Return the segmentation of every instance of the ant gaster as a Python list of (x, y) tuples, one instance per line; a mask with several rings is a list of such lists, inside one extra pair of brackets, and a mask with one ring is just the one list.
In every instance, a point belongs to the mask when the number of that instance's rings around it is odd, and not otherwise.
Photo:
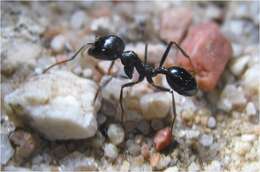
[[(155, 68), (147, 63), (147, 52), (148, 46), (146, 43), (145, 48), (144, 61), (143, 63), (134, 51), (124, 51), (125, 45), (123, 41), (120, 37), (113, 35), (109, 35), (98, 38), (94, 43), (88, 43), (80, 48), (70, 59), (59, 62), (47, 68), (44, 73), (48, 70), (54, 66), (73, 60), (78, 54), (86, 49), (90, 44), (90, 48), (88, 50), (88, 54), (96, 59), (113, 61), (112, 62), (107, 73), (109, 74), (113, 66), (116, 59), (120, 59), (124, 67), (124, 71), (128, 78), (132, 79), (134, 67), (139, 74), (139, 77), (137, 81), (130, 82), (125, 84), (121, 86), (120, 95), (120, 106), (122, 111), (121, 118), (121, 122), (123, 119), (124, 110), (122, 101), (124, 88), (132, 86), (142, 81), (146, 78), (149, 83), (157, 89), (171, 93), (172, 97), (173, 117), (171, 125), (172, 129), (176, 118), (176, 112), (174, 96), (173, 90), (182, 95), (187, 96), (194, 96), (197, 90), (197, 85), (194, 77), (187, 71), (183, 68), (174, 66), (168, 68), (162, 67), (165, 61), (172, 46), (175, 45), (181, 52), (184, 56), (188, 58), (191, 64), (192, 64), (189, 56), (185, 52), (178, 44), (174, 42), (170, 42), (167, 47), (161, 59), (159, 66)], [(164, 74), (171, 89), (160, 86), (155, 84), (152, 78), (159, 74)], [(95, 96), (94, 103), (100, 90), (104, 87), (111, 81), (113, 77), (111, 77), (102, 84), (99, 88)]]

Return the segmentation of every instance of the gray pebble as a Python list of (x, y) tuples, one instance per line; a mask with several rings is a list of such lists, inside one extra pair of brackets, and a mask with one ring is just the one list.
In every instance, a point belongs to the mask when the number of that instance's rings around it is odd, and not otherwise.
[(208, 124), (207, 124), (209, 128), (213, 128), (212, 129), (216, 127), (216, 121), (215, 117), (211, 116), (208, 118)]
[(203, 146), (207, 146), (207, 147), (211, 145), (213, 142), (213, 136), (211, 135), (203, 134), (200, 138), (200, 142)]

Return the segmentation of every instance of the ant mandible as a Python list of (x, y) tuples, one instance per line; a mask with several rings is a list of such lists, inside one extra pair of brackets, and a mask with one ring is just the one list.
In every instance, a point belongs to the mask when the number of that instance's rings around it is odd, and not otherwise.
[[(146, 78), (149, 83), (154, 87), (162, 91), (165, 91), (171, 93), (172, 97), (173, 117), (171, 125), (172, 130), (176, 117), (176, 110), (175, 105), (174, 94), (173, 90), (182, 95), (187, 96), (193, 96), (197, 91), (197, 86), (195, 78), (187, 71), (183, 68), (174, 66), (168, 68), (162, 67), (165, 61), (172, 46), (176, 46), (186, 58), (188, 58), (191, 64), (191, 60), (189, 56), (185, 52), (178, 44), (174, 42), (170, 42), (167, 47), (160, 61), (159, 67), (155, 68), (147, 63), (147, 52), (148, 46), (146, 43), (145, 46), (144, 62), (143, 63), (134, 51), (124, 51), (125, 45), (123, 41), (120, 37), (114, 35), (110, 35), (106, 36), (99, 37), (94, 43), (88, 43), (82, 46), (72, 57), (68, 59), (54, 64), (49, 67), (43, 71), (43, 73), (47, 72), (51, 68), (57, 65), (73, 60), (80, 52), (84, 52), (87, 47), (90, 46), (87, 53), (97, 59), (113, 61), (112, 62), (108, 70), (109, 75), (116, 59), (120, 59), (124, 67), (124, 71), (128, 78), (132, 79), (134, 67), (139, 74), (139, 77), (137, 81), (130, 82), (125, 84), (121, 86), (120, 95), (121, 119), (123, 121), (124, 110), (122, 101), (124, 88), (132, 86), (141, 82)], [(152, 78), (159, 74), (164, 74), (171, 89), (160, 86), (155, 84)], [(112, 80), (113, 76), (112, 76), (101, 85), (98, 89), (95, 96), (94, 101), (95, 102), (99, 92)]]

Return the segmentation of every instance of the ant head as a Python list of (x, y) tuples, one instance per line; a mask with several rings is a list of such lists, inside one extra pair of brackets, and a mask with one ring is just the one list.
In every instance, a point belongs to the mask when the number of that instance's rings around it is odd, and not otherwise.
[(124, 43), (120, 37), (113, 35), (107, 35), (109, 36), (104, 36), (97, 39), (88, 50), (88, 54), (98, 59), (103, 60), (114, 60), (121, 57), (121, 55), (123, 52), (125, 47)]
[(196, 94), (197, 90), (197, 86), (195, 78), (188, 72), (184, 69), (180, 67), (171, 67), (167, 69), (166, 78), (168, 83), (172, 89), (173, 89), (180, 94), (186, 96), (192, 96)]

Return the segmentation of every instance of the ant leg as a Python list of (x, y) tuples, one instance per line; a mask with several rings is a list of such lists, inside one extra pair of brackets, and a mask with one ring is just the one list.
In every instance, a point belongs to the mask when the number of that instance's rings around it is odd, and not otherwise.
[(158, 89), (162, 91), (170, 92), (172, 96), (172, 103), (173, 117), (171, 125), (171, 129), (173, 130), (173, 128), (176, 118), (177, 115), (176, 110), (175, 102), (174, 93), (172, 89), (169, 89), (161, 86), (155, 85), (153, 81), (149, 79), (148, 82), (153, 86)]
[(192, 62), (189, 55), (175, 42), (171, 41), (168, 45), (161, 59), (159, 67), (162, 67), (164, 62), (165, 62), (166, 59), (169, 53), (171, 46), (174, 45), (178, 48), (185, 57), (188, 58), (193, 68)]
[(145, 47), (144, 60), (144, 64), (147, 64), (147, 56), (148, 48), (148, 44), (146, 42)]
[(115, 60), (113, 60), (110, 65), (107, 73), (108, 75), (111, 74), (112, 69), (115, 63)]
[(123, 101), (122, 103), (123, 97), (123, 89), (127, 87), (130, 87), (136, 84), (137, 84), (143, 80), (144, 79), (140, 77), (137, 81), (127, 83), (121, 86), (120, 95), (120, 100), (121, 114), (121, 121), (123, 121), (124, 110), (123, 105)]
[[(116, 75), (111, 75), (113, 76), (109, 76), (111, 77), (107, 80), (100, 86), (99, 87), (95, 95), (94, 99), (93, 104), (95, 104), (97, 98), (100, 91), (113, 79)], [(115, 62), (116, 61), (112, 61), (112, 62), (109, 67), (107, 74), (110, 74), (112, 69)]]
[(77, 57), (77, 56), (81, 51), (85, 51), (85, 50), (88, 44), (89, 45), (93, 43), (88, 43), (84, 45), (80, 48), (80, 49), (76, 51), (74, 55), (70, 58), (56, 63), (50, 66), (43, 71), (43, 73), (45, 73), (50, 69), (55, 66), (58, 65), (71, 61)]

